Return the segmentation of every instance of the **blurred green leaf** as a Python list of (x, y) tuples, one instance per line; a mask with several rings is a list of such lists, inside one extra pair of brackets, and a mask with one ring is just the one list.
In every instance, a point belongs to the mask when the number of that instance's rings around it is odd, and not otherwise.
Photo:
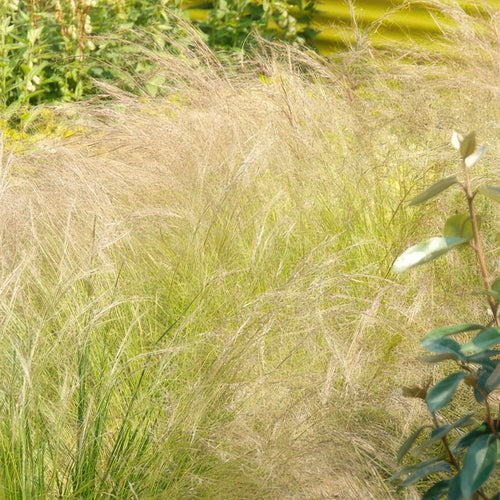
[(442, 480), (433, 485), (431, 488), (426, 491), (422, 497), (422, 500), (440, 500), (445, 496), (448, 491), (449, 487), (449, 480)]
[(442, 179), (431, 186), (424, 191), (420, 194), (409, 201), (408, 206), (414, 206), (424, 202), (436, 196), (454, 184), (458, 183), (458, 179), (457, 175), (453, 175)]
[(448, 492), (449, 486), (450, 488), (450, 483), (449, 479), (444, 479), (438, 482), (433, 486), (432, 486), (422, 495), (422, 500), (441, 500)]
[(392, 267), (392, 272), (399, 273), (433, 260), (454, 248), (466, 242), (467, 240), (463, 238), (449, 237), (435, 237), (430, 239), (409, 248), (402, 254), (398, 257)]
[(458, 356), (458, 354), (454, 352), (450, 353), (449, 352), (440, 353), (440, 354), (421, 356), (422, 357), (418, 358), (427, 363), (438, 363), (443, 361), (460, 359), (462, 358)]
[(499, 203), (500, 203), (500, 187), (490, 186), (481, 186), (478, 190), (480, 193)]
[(426, 348), (426, 344), (430, 341), (442, 337), (446, 337), (455, 334), (469, 331), (480, 330), (484, 328), (482, 325), (470, 323), (465, 324), (451, 326), (433, 329), (426, 335), (424, 337), (422, 341), (422, 347)]
[(467, 414), (454, 422), (445, 424), (436, 429), (433, 430), (429, 438), (423, 441), (418, 447), (413, 450), (412, 454), (415, 455), (419, 453), (442, 439), (449, 434), (452, 430), (463, 427), (466, 427), (474, 424), (474, 420), (472, 418), (473, 414)]
[(476, 149), (476, 141), (475, 132), (473, 131), (467, 135), (463, 137), (463, 138), (460, 142), (460, 154), (463, 160), (472, 154), (473, 154)]
[(460, 474), (458, 474), (452, 478), (449, 483), (449, 490), (447, 500), (464, 500), (464, 499), (461, 493), (460, 482)]
[(418, 465), (410, 475), (402, 482), (401, 486), (406, 487), (416, 483), (421, 479), (431, 474), (434, 474), (440, 472), (451, 472), (451, 467), (449, 463), (445, 461), (441, 460), (435, 460), (433, 459), (422, 463)]
[(478, 437), (468, 450), (464, 459), (463, 467), (460, 473), (460, 485), (462, 493), (465, 498), (470, 498), (487, 480), (491, 474), (495, 466), (497, 454), (498, 442), (495, 435), (490, 434)]
[(468, 355), (475, 354), (490, 348), (500, 343), (500, 328), (495, 327), (489, 328), (480, 333), (473, 339), (462, 346), (461, 350), (464, 354)]
[(452, 359), (461, 360), (466, 359), (462, 351), (462, 347), (459, 343), (454, 340), (450, 338), (444, 337), (439, 338), (431, 339), (423, 347), (432, 352), (440, 354), (442, 353), (446, 353), (454, 357)]
[(435, 385), (428, 391), (426, 401), (430, 412), (434, 412), (439, 410), (448, 404), (460, 382), (466, 377), (466, 373), (462, 372), (456, 372), (442, 380)]
[(468, 241), (473, 238), (473, 233), (471, 220), (469, 215), (463, 214), (457, 214), (448, 218), (445, 224), (443, 233), (445, 237), (457, 237), (466, 239)]
[(477, 427), (456, 441), (451, 447), (452, 453), (457, 453), (471, 446), (472, 443), (479, 437), (487, 434), (491, 434), (491, 431), (488, 426), (484, 421)]
[(486, 381), (485, 386), (487, 391), (490, 392), (494, 390), (500, 383), (500, 362), (498, 362), (492, 373), (489, 376)]
[(401, 446), (399, 450), (397, 458), (397, 461), (399, 464), (404, 457), (409, 451), (422, 432), (427, 428), (433, 428), (429, 425), (424, 425), (415, 430), (404, 442)]
[(151, 96), (154, 97), (156, 96), (160, 87), (164, 84), (165, 80), (166, 80), (164, 75), (160, 74), (156, 74), (151, 78), (149, 80), (146, 84), (146, 88)]
[(479, 364), (491, 367), (493, 370), (496, 365), (496, 361), (495, 361), (490, 358), (499, 356), (500, 352), (488, 349), (479, 353), (470, 355), (465, 357), (465, 362)]
[(487, 295), (493, 297), (497, 302), (500, 301), (500, 292), (498, 292), (494, 290), (488, 290), (484, 289), (477, 292), (475, 292), (473, 293), (477, 295), (482, 294)]

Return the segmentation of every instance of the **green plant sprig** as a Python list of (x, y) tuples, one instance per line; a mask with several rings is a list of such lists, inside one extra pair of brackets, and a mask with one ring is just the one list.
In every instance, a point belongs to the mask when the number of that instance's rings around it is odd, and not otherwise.
[[(488, 497), (486, 486), (497, 464), (497, 456), (500, 450), (500, 418), (494, 414), (488, 399), (493, 391), (500, 385), (500, 351), (496, 349), (500, 341), (499, 314), (500, 294), (500, 279), (491, 279), (484, 253), (480, 228), (481, 218), (477, 213), (474, 202), (479, 193), (500, 204), (500, 187), (487, 185), (474, 188), (471, 179), (470, 171), (484, 154), (487, 146), (478, 146), (474, 132), (464, 136), (454, 132), (451, 142), (460, 155), (464, 181), (460, 181), (456, 174), (441, 179), (409, 202), (410, 206), (421, 204), (435, 197), (452, 186), (460, 185), (464, 193), (468, 209), (467, 213), (453, 215), (446, 220), (442, 237), (435, 237), (411, 247), (398, 257), (391, 268), (394, 273), (399, 273), (431, 261), (458, 247), (468, 246), (474, 250), (488, 302), (493, 318), (489, 325), (470, 323), (433, 329), (423, 339), (421, 345), (433, 354), (424, 358), (426, 362), (435, 363), (452, 360), (460, 370), (447, 376), (432, 386), (404, 388), (404, 395), (424, 399), (432, 418), (432, 425), (420, 426), (401, 446), (398, 456), (398, 463), (409, 454), (418, 458), (424, 453), (431, 457), (402, 469), (392, 476), (391, 481), (401, 481), (401, 487), (407, 487), (426, 477), (437, 478), (422, 498), (428, 500), (438, 500), (444, 498), (455, 500), (481, 498), (487, 500), (500, 499), (500, 493)], [(472, 389), (476, 402), (482, 404), (483, 410), (478, 414), (467, 414), (454, 422), (441, 423), (438, 412), (450, 403), (462, 381)], [(467, 342), (460, 343), (453, 339), (453, 335), (475, 331), (475, 336)], [(426, 429), (432, 429), (429, 436), (416, 447), (416, 443)], [(450, 444), (450, 438), (458, 432), (463, 433)], [(440, 442), (442, 449), (436, 446)]]

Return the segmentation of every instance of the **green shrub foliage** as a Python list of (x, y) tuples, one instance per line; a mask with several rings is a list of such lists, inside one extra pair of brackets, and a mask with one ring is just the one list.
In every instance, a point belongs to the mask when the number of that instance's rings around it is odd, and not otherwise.
[[(70, 101), (80, 99), (94, 90), (93, 79), (122, 84), (127, 90), (131, 90), (132, 75), (144, 74), (146, 88), (155, 94), (158, 87), (158, 75), (153, 74), (153, 68), (147, 55), (148, 51), (161, 51), (171, 44), (168, 39), (183, 43), (191, 37), (180, 19), (183, 15), (177, 1), (155, 0), (0, 0), (0, 110), (10, 109), (16, 111), (20, 106), (53, 101)], [(279, 38), (292, 42), (302, 42), (314, 32), (309, 27), (313, 6), (312, 0), (293, 0), (256, 2), (236, 0), (216, 0), (208, 18), (200, 24), (208, 43), (217, 48), (232, 48), (242, 46), (252, 33), (257, 32), (268, 38)], [(149, 75), (154, 80), (148, 83)]]
[(305, 40), (313, 37), (316, 32), (310, 25), (315, 4), (313, 0), (264, 0), (260, 1), (250, 0), (215, 0), (206, 20), (200, 23), (200, 27), (208, 36), (208, 41), (211, 46), (218, 48), (233, 48), (240, 47), (247, 42), (251, 33), (256, 32), (266, 38), (282, 39), (289, 42), (303, 44)]
[(58, 100), (62, 101), (77, 100), (92, 90), (92, 79), (119, 81), (125, 70), (143, 71), (145, 66), (139, 64), (137, 55), (144, 46), (144, 39), (139, 39), (145, 31), (151, 35), (158, 33), (164, 35), (178, 29), (170, 8), (165, 0), (136, 0), (132, 2), (124, 0), (2, 0), (0, 4), (0, 109), (16, 109), (23, 105)]
[[(461, 157), (461, 168), (458, 174), (444, 178), (410, 201), (409, 205), (417, 205), (437, 196), (446, 189), (458, 186), (463, 189), (467, 211), (448, 217), (442, 236), (435, 237), (411, 247), (396, 259), (392, 269), (397, 274), (430, 261), (458, 247), (468, 247), (475, 252), (484, 287), (483, 291), (492, 315), (492, 321), (486, 325), (471, 323), (436, 328), (429, 332), (422, 341), (422, 347), (431, 353), (425, 359), (431, 363), (453, 363), (456, 370), (431, 387), (406, 389), (405, 395), (424, 399), (432, 418), (432, 425), (427, 425), (415, 430), (401, 446), (397, 461), (402, 461), (405, 457), (412, 456), (414, 464), (404, 467), (391, 477), (404, 488), (427, 478), (424, 499), (500, 499), (500, 493), (490, 492), (493, 488), (491, 476), (497, 466), (500, 435), (500, 418), (493, 411), (490, 401), (490, 396), (500, 384), (500, 333), (498, 312), (500, 300), (500, 279), (492, 279), (488, 271), (480, 229), (480, 219), (474, 204), (476, 196), (486, 196), (500, 204), (500, 186), (475, 185), (472, 180), (471, 171), (486, 150), (485, 146), (478, 146), (473, 132), (464, 136), (453, 132), (452, 143)], [(478, 409), (476, 413), (466, 414), (456, 421), (448, 423), (439, 412), (451, 402), (460, 384), (465, 384), (471, 388), (471, 397), (475, 398)], [(470, 336), (470, 340), (459, 342), (453, 337), (458, 334)], [(419, 461), (426, 452), (426, 458), (415, 464), (415, 459)]]

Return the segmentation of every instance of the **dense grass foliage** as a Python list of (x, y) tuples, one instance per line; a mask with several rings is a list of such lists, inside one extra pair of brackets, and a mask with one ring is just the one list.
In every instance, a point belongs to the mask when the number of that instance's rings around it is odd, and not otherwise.
[(0, 109), (22, 122), (25, 106), (51, 102), (74, 101), (99, 93), (99, 83), (111, 83), (137, 95), (145, 91), (154, 97), (169, 77), (156, 71), (156, 59), (164, 50), (195, 44), (200, 33), (194, 35), (187, 21), (188, 17), (200, 28), (203, 39), (212, 48), (247, 50), (255, 49), (254, 34), (266, 39), (282, 39), (299, 46), (308, 42), (324, 53), (350, 46), (362, 47), (368, 43), (387, 46), (386, 42), (417, 39), (424, 45), (429, 36), (446, 35), (463, 28), (479, 36), (488, 24), (496, 11), (487, 4), (473, 6), (468, 2), (450, 7), (449, 2), (434, 1), (386, 2), (336, 2), (325, 5), (303, 0), (264, 1), (218, 0), (210, 5), (211, 9), (193, 9), (198, 3), (163, 0), (64, 0), (5, 0), (0, 3)]
[[(453, 211), (458, 201), (450, 190), (429, 209), (407, 210), (404, 202), (451, 170), (455, 158), (447, 146), (451, 128), (474, 128), (492, 150), (500, 150), (497, 48), (498, 19), (492, 17), (490, 30), (476, 36), (467, 30), (447, 48), (452, 57), (430, 55), (423, 51), (382, 54), (368, 47), (343, 53), (333, 63), (288, 46), (261, 44), (261, 54), (245, 59), (228, 56), (224, 65), (194, 33), (190, 45), (170, 44), (150, 58), (156, 67), (144, 78), (131, 76), (142, 94), (139, 98), (109, 85), (99, 87), (104, 101), (45, 109), (31, 120), (25, 140), (6, 130), (1, 181), (0, 323), (0, 498), (235, 498), (401, 498), (386, 481), (395, 469), (395, 453), (410, 423), (426, 417), (422, 403), (402, 397), (400, 386), (420, 382), (423, 374), (434, 375), (414, 356), (420, 337), (436, 324), (454, 324), (470, 317), (471, 303), (461, 289), (479, 286), (467, 254), (452, 254), (454, 273), (446, 257), (416, 274), (394, 279), (388, 273), (395, 256), (444, 221), (439, 207)], [(481, 209), (492, 214), (484, 228), (486, 253), (498, 247), (499, 214), (485, 200)], [(499, 168), (496, 157), (486, 154), (478, 176)], [(156, 98), (146, 87), (157, 76)], [(477, 316), (487, 316), (478, 297)]]

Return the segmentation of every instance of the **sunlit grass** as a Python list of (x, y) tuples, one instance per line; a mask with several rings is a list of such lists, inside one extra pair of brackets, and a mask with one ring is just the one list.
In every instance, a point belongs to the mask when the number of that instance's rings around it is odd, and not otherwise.
[[(432, 64), (410, 66), (408, 55), (349, 52), (332, 64), (286, 47), (263, 45), (263, 55), (224, 70), (204, 46), (186, 48), (184, 57), (166, 54), (155, 63), (170, 75), (160, 99), (139, 99), (105, 87), (110, 99), (104, 104), (82, 104), (54, 110), (62, 125), (77, 131), (72, 137), (48, 139), (4, 159), (1, 210), (0, 287), (0, 497), (5, 498), (326, 498), (401, 498), (385, 481), (395, 467), (395, 450), (413, 418), (425, 413), (421, 403), (402, 398), (399, 386), (419, 382), (429, 369), (416, 360), (418, 340), (429, 328), (470, 318), (470, 302), (466, 290), (476, 284), (469, 254), (456, 253), (412, 274), (394, 279), (388, 272), (395, 257), (408, 245), (437, 234), (444, 220), (434, 208), (456, 209), (458, 197), (450, 190), (442, 199), (414, 210), (404, 203), (430, 182), (455, 171), (454, 152), (448, 146), (451, 129), (474, 130), (492, 152), (500, 151), (497, 72), (483, 39), (484, 64), (467, 56), (478, 48), (469, 40), (454, 60), (435, 59)], [(485, 229), (490, 253), (498, 248), (498, 220)], [(483, 162), (485, 175), (499, 171), (492, 153)], [(477, 301), (478, 320), (486, 314)]]

